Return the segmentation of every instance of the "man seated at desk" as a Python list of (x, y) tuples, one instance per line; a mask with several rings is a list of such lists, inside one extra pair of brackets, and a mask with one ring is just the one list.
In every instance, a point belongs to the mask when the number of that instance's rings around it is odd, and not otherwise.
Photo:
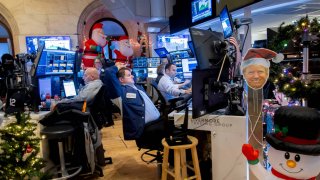
[(158, 110), (155, 106), (142, 87), (134, 84), (133, 76), (131, 73), (131, 69), (127, 68), (125, 63), (117, 62), (114, 66), (107, 68), (104, 80), (104, 82), (107, 87), (109, 95), (115, 104), (120, 108), (123, 124), (123, 131), (125, 140), (136, 140), (143, 136), (144, 137), (149, 137), (154, 142), (160, 143), (162, 138), (164, 137), (164, 125), (163, 120), (160, 120), (160, 114)]
[(177, 72), (177, 68), (175, 64), (170, 63), (165, 65), (165, 72), (163, 76), (159, 81), (158, 86), (159, 91), (160, 91), (167, 101), (168, 100), (169, 100), (180, 96), (184, 98), (184, 102), (185, 101), (189, 100), (192, 96), (191, 97), (192, 89), (190, 88), (185, 90), (181, 88), (190, 83), (190, 80), (186, 80), (184, 83), (178, 84), (174, 83), (174, 82), (173, 78), (176, 76)]
[(59, 102), (83, 101), (85, 100), (88, 102), (92, 101), (96, 95), (99, 91), (103, 84), (99, 77), (99, 73), (97, 69), (92, 67), (91, 68), (87, 68), (84, 73), (83, 79), (85, 83), (85, 86), (82, 87), (79, 92), (77, 96), (76, 96), (72, 99), (64, 99)]

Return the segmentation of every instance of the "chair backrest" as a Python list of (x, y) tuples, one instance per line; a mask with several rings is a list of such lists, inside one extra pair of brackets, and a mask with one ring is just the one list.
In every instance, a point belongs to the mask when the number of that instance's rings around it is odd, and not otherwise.
[(98, 92), (93, 100), (94, 101), (88, 102), (88, 105), (87, 105), (92, 116), (99, 129), (103, 128), (101, 127), (106, 127), (114, 125), (114, 122), (112, 117), (112, 113), (113, 105), (111, 101), (106, 92), (106, 87), (107, 86), (103, 85)]

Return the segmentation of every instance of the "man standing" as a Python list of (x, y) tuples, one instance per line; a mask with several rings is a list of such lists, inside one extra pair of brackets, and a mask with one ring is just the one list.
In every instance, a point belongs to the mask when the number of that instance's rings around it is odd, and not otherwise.
[(162, 120), (160, 120), (160, 114), (158, 110), (155, 106), (144, 90), (142, 86), (135, 86), (133, 76), (131, 73), (131, 69), (127, 68), (125, 63), (117, 62), (114, 66), (107, 68), (104, 80), (104, 84), (106, 85), (108, 90), (109, 96), (116, 105), (120, 108), (123, 122), (123, 131), (125, 140), (136, 140), (142, 137), (148, 137), (152, 143), (153, 142), (161, 143), (161, 140), (164, 136), (164, 125)]
[(165, 65), (165, 72), (163, 76), (159, 81), (158, 86), (159, 91), (162, 93), (166, 100), (169, 100), (180, 96), (184, 97), (185, 100), (187, 100), (191, 98), (191, 93), (192, 91), (190, 87), (188, 90), (179, 89), (186, 85), (190, 83), (190, 80), (186, 80), (184, 83), (180, 84), (175, 84), (173, 80), (177, 73), (177, 68), (175, 64), (169, 63)]

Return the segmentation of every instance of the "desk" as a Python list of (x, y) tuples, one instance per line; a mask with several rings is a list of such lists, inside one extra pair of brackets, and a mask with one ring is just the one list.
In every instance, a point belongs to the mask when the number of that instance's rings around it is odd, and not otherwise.
[[(49, 148), (48, 141), (46, 140), (41, 140), (40, 143), (40, 151), (39, 153), (40, 157), (47, 161), (46, 164), (46, 168), (45, 166), (44, 171), (53, 166), (53, 163), (49, 161)], [(39, 123), (38, 123), (44, 116), (50, 112), (51, 111), (41, 111), (38, 113), (30, 113), (31, 121), (32, 122), (37, 124), (37, 126), (35, 134), (38, 137), (40, 137), (40, 130), (44, 127)], [(16, 121), (16, 120), (15, 116), (12, 116), (4, 117), (4, 112), (0, 112), (0, 129), (4, 128), (6, 125)]]
[[(192, 119), (192, 114), (193, 113), (189, 112), (188, 125), (188, 129), (196, 130), (209, 131), (211, 132), (211, 147), (212, 169), (212, 180), (235, 180), (233, 179), (244, 180), (248, 179), (248, 167), (246, 158), (242, 154), (242, 144), (247, 143), (247, 121), (245, 116), (238, 116), (216, 115), (206, 115), (196, 119)], [(170, 120), (174, 120), (176, 125), (183, 123), (184, 119), (184, 112), (173, 112), (168, 115)]]

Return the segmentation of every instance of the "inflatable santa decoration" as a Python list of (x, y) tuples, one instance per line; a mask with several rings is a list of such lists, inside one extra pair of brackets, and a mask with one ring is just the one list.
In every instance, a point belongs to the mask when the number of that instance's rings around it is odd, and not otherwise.
[(94, 63), (95, 59), (100, 58), (98, 59), (104, 58), (103, 48), (105, 47), (107, 43), (106, 36), (104, 33), (103, 28), (103, 24), (101, 23), (97, 23), (93, 26), (92, 31), (92, 38), (86, 41), (85, 44), (84, 55), (83, 53), (82, 60), (83, 68), (85, 69), (89, 67), (94, 67)]
[(128, 37), (126, 36), (121, 36), (119, 39), (119, 49), (114, 49), (114, 53), (115, 53), (117, 57), (116, 58), (116, 62), (123, 62), (129, 64), (131, 64), (132, 54), (133, 56), (133, 50)]
[(255, 176), (260, 180), (274, 180), (278, 179), (293, 180), (308, 179), (315, 180), (320, 171), (320, 113), (316, 110), (310, 108), (294, 106), (295, 107), (284, 106), (277, 109), (274, 116), (275, 132), (266, 135), (266, 140), (271, 146), (268, 152), (269, 161), (272, 167), (271, 172), (268, 172), (258, 161), (259, 151), (254, 149), (250, 144), (243, 144), (242, 151), (246, 157), (250, 165), (250, 169)]

